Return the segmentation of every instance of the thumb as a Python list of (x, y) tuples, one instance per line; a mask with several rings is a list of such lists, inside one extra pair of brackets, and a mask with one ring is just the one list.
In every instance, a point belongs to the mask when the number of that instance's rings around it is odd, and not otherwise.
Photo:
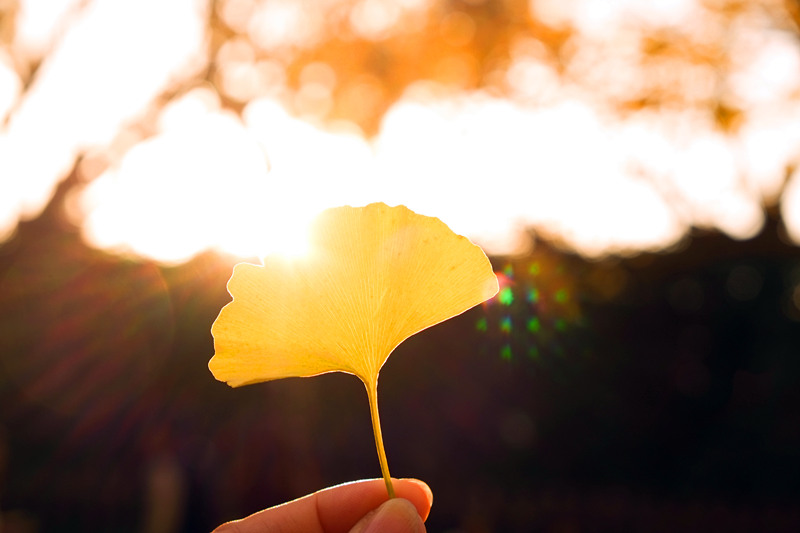
[(424, 524), (415, 507), (410, 501), (400, 498), (392, 498), (366, 515), (351, 529), (349, 533), (426, 533)]

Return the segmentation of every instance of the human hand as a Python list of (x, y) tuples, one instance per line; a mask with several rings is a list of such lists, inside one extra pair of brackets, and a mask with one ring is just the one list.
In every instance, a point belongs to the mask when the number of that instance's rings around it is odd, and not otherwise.
[(425, 533), (424, 521), (428, 516), (432, 503), (432, 492), (424, 482), (413, 479), (394, 479), (393, 483), (397, 498), (389, 500), (383, 480), (376, 479), (353, 482), (328, 488), (290, 502), (263, 510), (241, 520), (226, 523), (215, 529), (213, 533), (368, 533), (376, 532), (387, 533)]

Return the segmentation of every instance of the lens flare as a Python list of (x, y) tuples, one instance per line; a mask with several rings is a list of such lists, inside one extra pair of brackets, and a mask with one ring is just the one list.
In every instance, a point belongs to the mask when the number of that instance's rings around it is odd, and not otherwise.
[(573, 353), (579, 348), (571, 338), (585, 326), (583, 314), (575, 296), (581, 272), (571, 272), (570, 267), (544, 246), (534, 250), (532, 257), (524, 260), (507, 259), (500, 262), (501, 268), (496, 268), (496, 274), (501, 285), (501, 291), (482, 308), (484, 313), (476, 322), (475, 329), (496, 347), (497, 353), (501, 359), (511, 361), (519, 354), (532, 361)]

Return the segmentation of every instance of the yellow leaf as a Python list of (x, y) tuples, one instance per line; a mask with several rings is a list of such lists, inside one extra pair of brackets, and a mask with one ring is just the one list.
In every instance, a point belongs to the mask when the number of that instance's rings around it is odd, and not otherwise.
[[(465, 238), (454, 233), (438, 219), (419, 215), (403, 206), (392, 207), (379, 203), (360, 208), (340, 207), (323, 212), (312, 227), (309, 255), (297, 259), (268, 257), (263, 265), (237, 264), (227, 288), (234, 299), (222, 309), (212, 327), (215, 353), (208, 365), (215, 378), (234, 387), (283, 377), (310, 376), (338, 370), (356, 375), (367, 385), (379, 456), (384, 456), (377, 414), (377, 380), (380, 369), (394, 348), (409, 336), (463, 312), (497, 294), (498, 283), (484, 251)], [(384, 457), (380, 457), (384, 476), (389, 478)]]

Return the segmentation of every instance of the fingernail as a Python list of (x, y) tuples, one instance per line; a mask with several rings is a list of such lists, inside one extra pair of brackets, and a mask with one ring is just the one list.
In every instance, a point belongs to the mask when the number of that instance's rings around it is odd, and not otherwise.
[(425, 527), (415, 507), (410, 501), (400, 498), (394, 498), (387, 501), (375, 510), (373, 514), (369, 515), (351, 531), (361, 533), (425, 533)]

